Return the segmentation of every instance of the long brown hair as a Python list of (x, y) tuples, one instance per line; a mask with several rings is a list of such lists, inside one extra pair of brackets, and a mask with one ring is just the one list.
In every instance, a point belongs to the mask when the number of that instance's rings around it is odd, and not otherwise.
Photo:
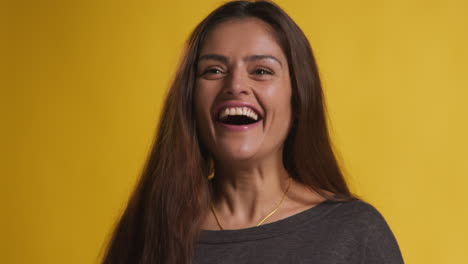
[[(195, 85), (197, 58), (207, 35), (214, 27), (227, 20), (249, 18), (253, 17), (263, 20), (274, 29), (288, 61), (292, 90), (292, 98), (293, 124), (285, 142), (283, 160), (285, 168), (292, 177), (328, 199), (345, 201), (358, 199), (348, 188), (334, 154), (328, 132), (324, 98), (317, 68), (309, 42), (302, 31), (286, 13), (274, 3), (267, 1), (233, 1), (225, 4), (215, 10), (196, 27), (190, 36), (164, 104), (158, 129), (156, 139), (140, 179), (123, 214), (118, 222), (110, 240), (102, 264), (135, 263), (142, 264), (191, 263), (200, 230), (203, 215), (210, 203), (210, 192), (207, 177), (213, 170), (212, 159), (197, 134), (193, 103), (193, 93)], [(322, 189), (336, 194), (332, 197), (324, 193)]]

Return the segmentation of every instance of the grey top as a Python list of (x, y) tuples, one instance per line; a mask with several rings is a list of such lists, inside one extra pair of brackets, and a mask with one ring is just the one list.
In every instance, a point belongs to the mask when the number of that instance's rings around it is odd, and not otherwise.
[(253, 263), (284, 264), (288, 263), (301, 264), (368, 264), (372, 263), (385, 264), (399, 264), (404, 263), (396, 238), (382, 215), (375, 207), (361, 200), (342, 202), (327, 200), (304, 211), (283, 219), (256, 227), (234, 230), (203, 230), (195, 250), (194, 264), (234, 264)]

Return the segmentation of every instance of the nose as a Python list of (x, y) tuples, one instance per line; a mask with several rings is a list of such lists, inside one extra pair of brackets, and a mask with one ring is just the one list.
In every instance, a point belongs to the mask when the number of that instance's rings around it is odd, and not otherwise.
[(226, 94), (233, 96), (238, 96), (242, 94), (246, 94), (245, 95), (249, 94), (248, 79), (248, 77), (246, 73), (240, 69), (233, 69), (228, 75), (225, 79), (223, 93)]

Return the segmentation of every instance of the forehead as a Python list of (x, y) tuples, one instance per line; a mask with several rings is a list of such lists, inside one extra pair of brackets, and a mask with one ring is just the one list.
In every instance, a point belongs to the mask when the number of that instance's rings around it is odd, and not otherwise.
[(202, 55), (206, 53), (215, 53), (234, 57), (238, 55), (241, 56), (253, 54), (268, 54), (275, 55), (285, 60), (285, 57), (283, 53), (274, 31), (270, 25), (259, 19), (255, 18), (246, 18), (242, 19), (235, 19), (226, 21), (218, 25), (208, 34), (206, 39), (202, 46), (200, 54)]

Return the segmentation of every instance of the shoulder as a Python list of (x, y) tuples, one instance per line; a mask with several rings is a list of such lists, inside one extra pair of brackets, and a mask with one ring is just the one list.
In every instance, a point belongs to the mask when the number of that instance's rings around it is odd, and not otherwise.
[(328, 219), (323, 219), (331, 224), (330, 228), (341, 241), (345, 240), (357, 242), (362, 253), (362, 256), (366, 263), (403, 263), (401, 254), (398, 243), (394, 234), (386, 220), (380, 211), (373, 205), (362, 200), (354, 200), (345, 202), (330, 202), (330, 210)]
[(361, 200), (356, 200), (352, 201), (346, 202), (343, 207), (347, 209), (343, 210), (348, 213), (352, 218), (356, 224), (365, 224), (366, 226), (375, 225), (381, 224), (386, 221), (384, 217), (380, 211), (372, 204), (368, 202)]
[(326, 221), (330, 222), (330, 224), (335, 224), (347, 229), (351, 229), (358, 233), (364, 235), (374, 230), (381, 229), (388, 229), (389, 227), (383, 215), (375, 206), (368, 202), (361, 200), (354, 200), (350, 201), (326, 201), (329, 205), (329, 210)]
[(382, 214), (375, 206), (370, 203), (363, 200), (339, 201), (335, 201), (327, 200), (326, 203), (328, 203), (334, 214), (352, 220), (357, 223), (360, 222), (378, 222), (384, 220), (384, 218)]
[[(328, 230), (330, 231), (330, 239), (336, 241), (349, 241), (350, 243), (354, 243), (358, 242), (361, 246), (365, 245), (370, 240), (386, 239), (395, 240), (392, 232), (386, 220), (380, 211), (372, 204), (362, 200), (342, 201), (335, 201), (327, 200), (322, 207), (323, 211), (315, 224), (319, 225), (321, 229)], [(313, 228), (313, 224), (308, 226)]]

